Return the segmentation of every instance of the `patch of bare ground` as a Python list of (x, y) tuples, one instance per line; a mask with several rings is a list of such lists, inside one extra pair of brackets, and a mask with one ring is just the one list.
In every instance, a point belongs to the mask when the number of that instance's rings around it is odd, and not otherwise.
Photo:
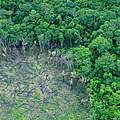
[[(75, 93), (75, 90), (71, 90), (69, 85), (63, 82), (62, 77), (62, 75), (63, 67), (53, 63), (54, 62), (49, 62), (49, 58), (47, 54), (40, 54), (39, 56), (35, 57), (34, 55), (30, 56), (26, 56), (16, 53), (18, 54), (10, 54), (6, 56), (2, 56), (2, 58), (0, 62), (0, 120), (91, 120), (89, 107), (82, 103), (81, 102), (78, 98), (78, 94)], [(86, 89), (82, 87), (81, 88), (81, 92), (79, 89), (79, 94), (81, 99), (86, 98), (87, 94)]]

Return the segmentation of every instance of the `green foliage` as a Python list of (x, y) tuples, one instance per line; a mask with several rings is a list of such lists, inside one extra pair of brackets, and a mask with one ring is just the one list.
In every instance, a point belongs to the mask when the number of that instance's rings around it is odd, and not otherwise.
[(74, 64), (76, 72), (83, 76), (89, 75), (91, 70), (91, 66), (92, 64), (90, 60), (91, 56), (92, 55), (90, 50), (88, 50), (90, 49), (83, 46), (78, 47), (80, 48), (72, 48), (69, 50), (68, 51), (66, 54), (67, 54), (66, 57), (74, 62)]
[[(90, 90), (92, 100), (94, 109), (93, 114), (94, 112), (94, 118), (95, 120), (98, 119), (102, 120), (105, 119), (113, 120), (114, 119), (116, 120), (120, 118), (119, 109), (120, 97), (119, 90), (115, 89), (120, 87), (120, 82), (118, 83), (112, 82), (111, 86), (110, 84), (107, 85), (103, 84), (105, 83), (101, 84), (101, 80), (95, 80), (95, 79), (91, 81)], [(115, 80), (113, 77), (111, 78)]]
[[(91, 97), (95, 120), (120, 120), (119, 100), (120, 76), (120, 0), (18, 0), (1, 0), (0, 19), (0, 45), (8, 46), (15, 45), (21, 40), (28, 45), (32, 46), (35, 40), (41, 49), (46, 49), (50, 48), (55, 44), (62, 48), (68, 48), (66, 54), (67, 58), (73, 61), (75, 67), (75, 71), (79, 74), (87, 77), (91, 79), (89, 88)], [(37, 99), (40, 97), (38, 93), (36, 93), (35, 98)]]
[(12, 113), (12, 117), (13, 115), (14, 120), (27, 120), (27, 116), (26, 118), (25, 115), (24, 110), (20, 109), (22, 110), (13, 108)]
[(103, 74), (106, 72), (110, 73), (108, 72), (110, 72), (114, 74), (114, 73), (116, 69), (115, 63), (116, 59), (116, 55), (114, 54), (110, 55), (110, 53), (105, 53), (105, 54), (98, 58), (95, 62), (95, 64), (94, 75), (102, 78)]
[(105, 38), (100, 36), (98, 37), (89, 44), (89, 47), (92, 52), (94, 59), (94, 60), (100, 56), (104, 53), (108, 51), (112, 46), (111, 42), (110, 42)]
[[(56, 42), (62, 47), (68, 47), (81, 45), (87, 45), (90, 43), (91, 37), (91, 33), (95, 30), (99, 29), (99, 28), (105, 21), (116, 18), (116, 11), (109, 9), (104, 10), (104, 12), (98, 10), (101, 9), (99, 8), (103, 9), (103, 3), (105, 2), (90, 0), (89, 2), (86, 0), (83, 1), (79, 0), (79, 2), (75, 1), (57, 0), (48, 1), (48, 0), (43, 1), (39, 0), (29, 1), (22, 0), (18, 1), (14, 0), (8, 1), (1, 0), (1, 8), (0, 13), (1, 19), (11, 19), (16, 28), (16, 24), (20, 25), (20, 30), (19, 28), (20, 33), (17, 31), (15, 36), (14, 34), (14, 30), (9, 32), (5, 39), (11, 43), (16, 44), (16, 41), (20, 41), (19, 40), (24, 38), (24, 39), (28, 44), (32, 44), (34, 40), (38, 41), (44, 45), (44, 44), (48, 44)], [(49, 41), (43, 43), (43, 41), (40, 36), (43, 35), (45, 41), (46, 37)], [(114, 7), (118, 7), (117, 6), (116, 2), (113, 2)], [(21, 33), (23, 37), (15, 37), (17, 36)], [(8, 28), (4, 30), (5, 33), (8, 32)], [(7, 28), (11, 26), (8, 24), (6, 24)], [(89, 5), (91, 6), (89, 9)], [(48, 33), (50, 34), (46, 34), (46, 32)]]

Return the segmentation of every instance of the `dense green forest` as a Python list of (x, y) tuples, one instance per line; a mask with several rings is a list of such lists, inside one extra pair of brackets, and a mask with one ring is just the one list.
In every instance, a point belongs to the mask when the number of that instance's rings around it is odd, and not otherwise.
[(30, 51), (35, 44), (40, 50), (53, 50), (59, 48), (62, 54), (69, 60), (73, 61), (74, 65), (73, 72), (82, 77), (88, 79), (87, 83), (87, 87), (90, 95), (90, 101), (92, 105), (93, 120), (120, 120), (120, 0), (0, 0), (0, 55), (2, 56), (6, 49), (10, 51), (15, 47), (19, 49), (24, 46), (26, 51)]

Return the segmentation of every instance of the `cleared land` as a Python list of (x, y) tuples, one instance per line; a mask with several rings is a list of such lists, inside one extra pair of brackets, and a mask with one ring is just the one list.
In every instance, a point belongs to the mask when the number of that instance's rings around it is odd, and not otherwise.
[(0, 120), (91, 120), (89, 104), (85, 104), (83, 105), (80, 101), (84, 98), (88, 98), (87, 93), (85, 88), (81, 86), (78, 91), (78, 92), (75, 90), (71, 90), (69, 86), (63, 82), (61, 74), (63, 69), (60, 65), (58, 70), (58, 66), (53, 63), (47, 63), (48, 61), (48, 57), (46, 54), (42, 54), (37, 57), (33, 56), (28, 56), (24, 57), (23, 55), (15, 55), (15, 56), (11, 54), (7, 56), (7, 59), (4, 59), (0, 61)]

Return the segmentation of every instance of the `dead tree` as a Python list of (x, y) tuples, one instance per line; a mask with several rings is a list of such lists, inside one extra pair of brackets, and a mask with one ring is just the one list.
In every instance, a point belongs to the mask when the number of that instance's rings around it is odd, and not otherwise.
[(62, 73), (63, 82), (64, 82), (70, 85), (70, 82), (71, 72), (63, 70)]
[(52, 51), (48, 50), (48, 60), (50, 63), (53, 62), (57, 62), (57, 58), (58, 54), (57, 56), (58, 53), (56, 48), (54, 51)]

